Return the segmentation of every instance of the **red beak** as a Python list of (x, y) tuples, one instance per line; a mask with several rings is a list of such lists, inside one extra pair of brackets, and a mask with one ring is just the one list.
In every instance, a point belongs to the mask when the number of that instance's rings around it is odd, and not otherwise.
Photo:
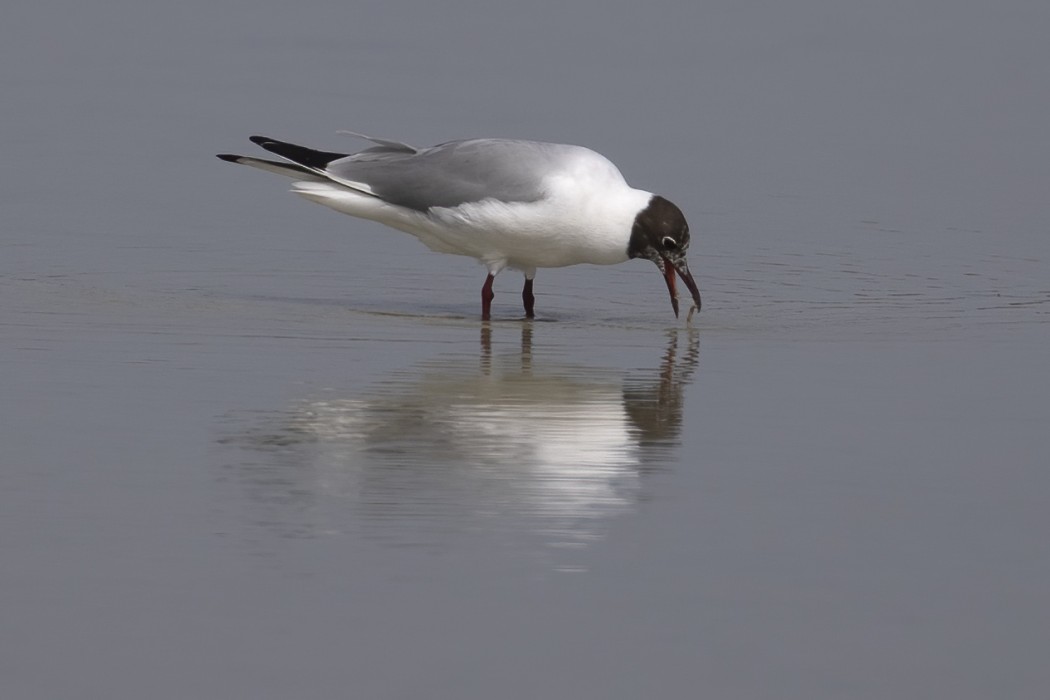
[(697, 284), (695, 282), (683, 258), (680, 264), (676, 266), (672, 261), (664, 257), (664, 278), (670, 295), (672, 307), (677, 319), (679, 315), (679, 306), (676, 285), (675, 273), (677, 272), (689, 290), (697, 309), (701, 308), (701, 299)]
[(677, 319), (679, 315), (679, 304), (676, 287), (675, 269), (671, 261), (665, 258), (664, 261), (664, 278), (670, 295), (672, 308)]

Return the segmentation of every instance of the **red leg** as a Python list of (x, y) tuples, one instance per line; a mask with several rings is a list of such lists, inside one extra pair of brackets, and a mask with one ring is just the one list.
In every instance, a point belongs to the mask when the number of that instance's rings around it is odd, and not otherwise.
[(533, 294), (533, 280), (526, 277), (523, 289), (522, 295), (526, 317), (530, 319), (534, 318), (534, 310), (535, 298)]
[(482, 320), (487, 322), (490, 318), (491, 302), (494, 297), (494, 293), (492, 287), (494, 279), (494, 275), (490, 273), (487, 277), (482, 289)]

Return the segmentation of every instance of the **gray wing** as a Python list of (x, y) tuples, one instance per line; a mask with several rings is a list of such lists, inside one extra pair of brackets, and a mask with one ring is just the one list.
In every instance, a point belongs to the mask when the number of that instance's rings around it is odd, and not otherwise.
[(382, 147), (393, 150), (398, 150), (412, 153), (417, 152), (418, 149), (403, 142), (369, 136), (362, 133), (349, 130), (338, 130), (336, 134), (347, 135), (375, 143)]
[(573, 146), (501, 139), (475, 139), (451, 142), (420, 150), (385, 144), (327, 163), (325, 173), (349, 186), (360, 184), (363, 190), (390, 203), (423, 212), (432, 207), (450, 207), (491, 198), (507, 202), (534, 202), (544, 197), (544, 180), (547, 175), (564, 167), (565, 162), (580, 148)]

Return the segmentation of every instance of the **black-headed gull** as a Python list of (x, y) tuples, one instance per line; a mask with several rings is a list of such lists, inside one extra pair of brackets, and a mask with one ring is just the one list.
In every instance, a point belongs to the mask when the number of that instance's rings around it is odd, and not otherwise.
[(676, 317), (679, 311), (675, 280), (676, 271), (690, 291), (696, 309), (701, 305), (700, 293), (688, 267), (685, 253), (690, 243), (688, 225), (680, 209), (663, 197), (630, 187), (615, 165), (598, 153), (580, 146), (492, 138), (452, 141), (421, 150), (400, 142), (344, 132), (370, 141), (376, 145), (353, 154), (320, 151), (255, 135), (250, 140), (287, 162), (221, 153), (219, 158), (296, 178), (291, 191), (341, 212), (380, 223), (410, 233), (434, 251), (476, 257), (489, 272), (482, 290), (482, 320), (490, 319), (493, 277), (506, 267), (524, 272), (525, 282), (522, 297), (527, 318), (534, 317), (533, 279), (538, 268), (582, 264), (615, 264), (635, 258), (649, 259), (661, 269)]

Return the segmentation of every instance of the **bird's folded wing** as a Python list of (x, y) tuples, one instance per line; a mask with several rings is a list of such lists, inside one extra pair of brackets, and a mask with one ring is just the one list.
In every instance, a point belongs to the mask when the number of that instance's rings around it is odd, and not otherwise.
[(450, 207), (490, 199), (506, 202), (535, 202), (545, 195), (547, 178), (558, 171), (566, 155), (562, 149), (571, 148), (530, 142), (492, 139), (477, 139), (447, 143), (417, 151), (381, 145), (328, 163), (324, 172), (334, 181), (368, 193), (392, 204), (424, 212), (433, 207)]

